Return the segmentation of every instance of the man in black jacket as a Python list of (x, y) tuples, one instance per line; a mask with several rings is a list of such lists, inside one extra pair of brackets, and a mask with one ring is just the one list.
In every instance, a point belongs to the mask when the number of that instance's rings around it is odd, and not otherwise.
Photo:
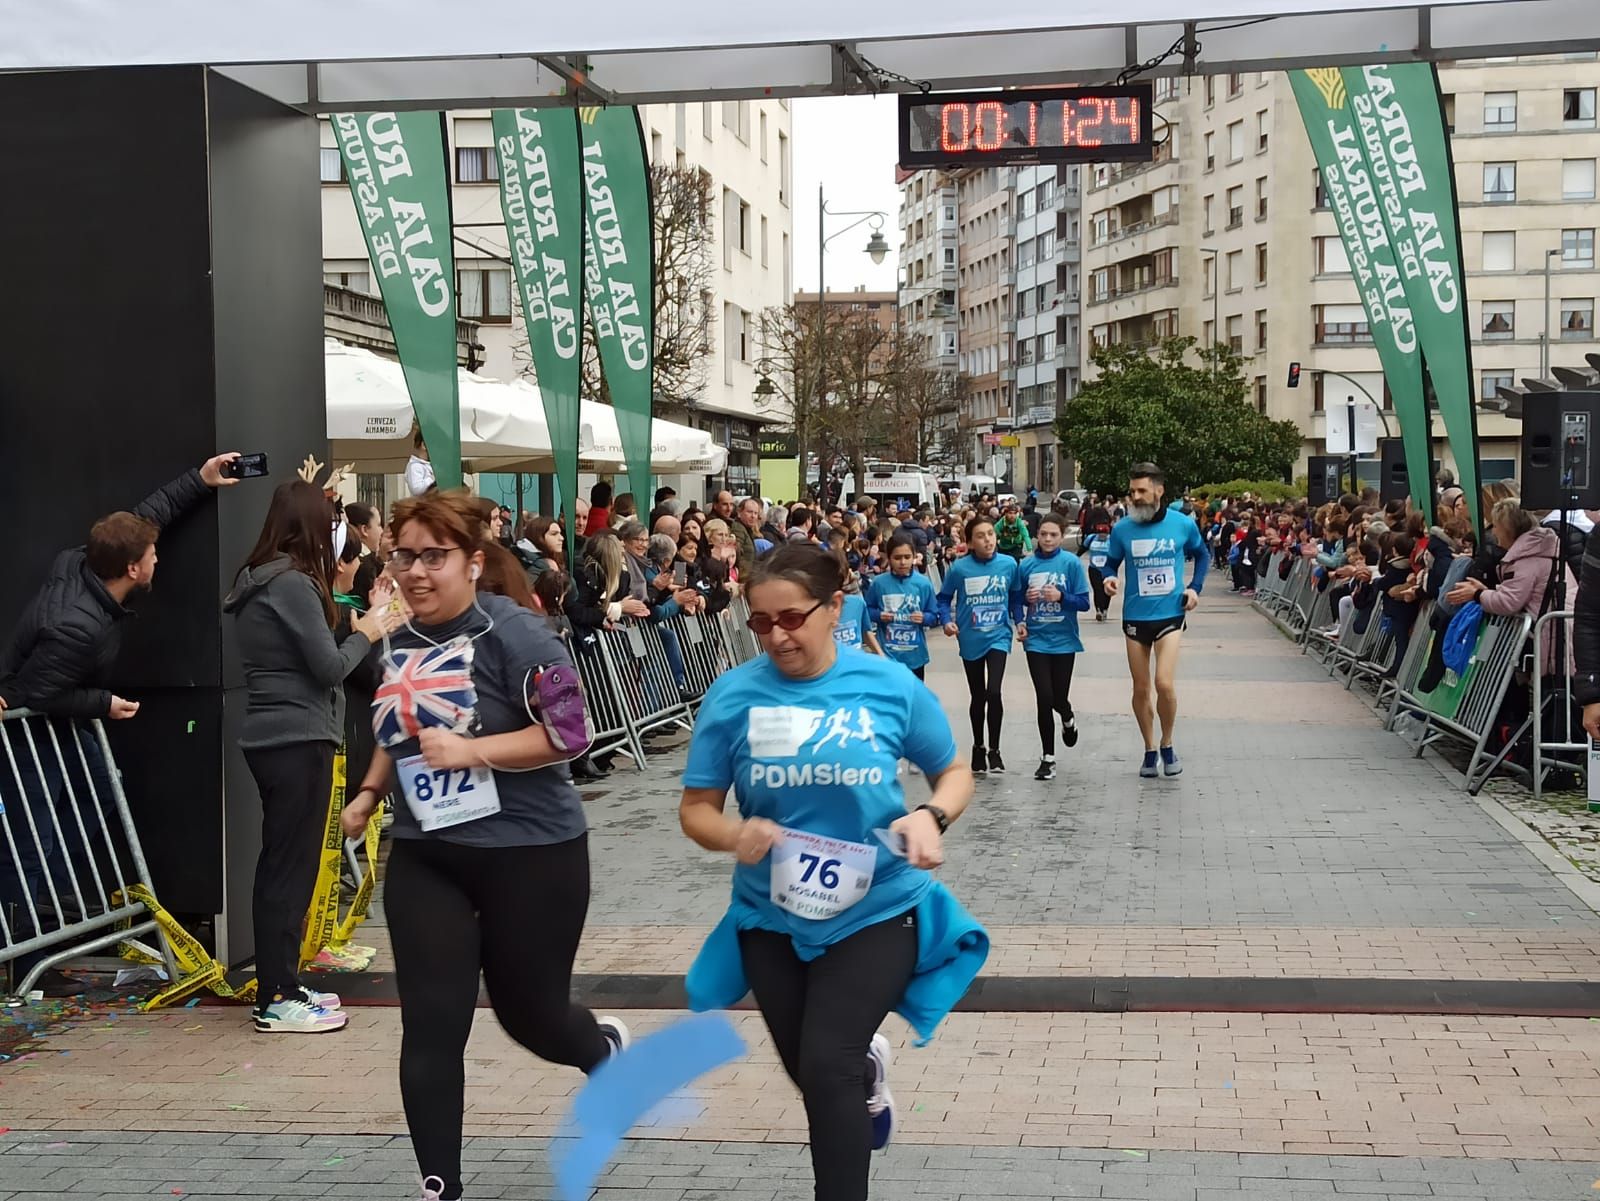
[(1600, 741), (1600, 525), (1590, 536), (1582, 559), (1578, 590), (1573, 603), (1573, 648), (1574, 663), (1573, 700), (1583, 707), (1583, 726), (1592, 738)]
[[(222, 474), (224, 466), (239, 456), (233, 452), (214, 457), (153, 493), (131, 512), (115, 512), (94, 523), (86, 545), (60, 552), (43, 586), (24, 611), (0, 660), (0, 710), (26, 708), (66, 719), (132, 718), (140, 706), (109, 691), (109, 681), (119, 650), (129, 597), (151, 587), (157, 562), (156, 543), (160, 532), (219, 488), (239, 482)], [(56, 839), (53, 815), (64, 781), (54, 754), (47, 754), (48, 739), (34, 735), (41, 756), (36, 770), (25, 734), (0, 727), (0, 803), (12, 815), (18, 862), (0, 853), (0, 906), (8, 910), (10, 941), (17, 943), (36, 935), (28, 901), (39, 898), (46, 873), (57, 879), (64, 849)], [(106, 772), (97, 741), (84, 726), (78, 740), (91, 772), (102, 781)], [(51, 972), (39, 984), (53, 996), (83, 991), (60, 973)], [(25, 976), (43, 953), (19, 956), (12, 971)], [(27, 834), (20, 801), (25, 797), (39, 845)], [(15, 757), (15, 771), (2, 749), (8, 743)], [(72, 829), (76, 823), (63, 814), (61, 829)]]

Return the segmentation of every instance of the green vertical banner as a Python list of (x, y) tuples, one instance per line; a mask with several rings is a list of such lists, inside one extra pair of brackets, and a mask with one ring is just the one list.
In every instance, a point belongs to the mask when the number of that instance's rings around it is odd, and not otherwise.
[[(582, 333), (583, 194), (577, 112), (572, 108), (546, 109), (495, 110), (493, 120), (503, 210), (513, 267), (518, 283), (533, 364), (550, 433), (560, 497), (577, 497)], [(576, 551), (575, 505), (565, 504), (568, 557)]]
[(615, 414), (627, 467), (628, 488), (643, 507), (651, 491), (653, 341), (654, 331), (653, 213), (648, 160), (637, 110), (629, 106), (580, 109), (586, 229), (585, 291), (607, 388)]
[(462, 486), (454, 262), (443, 134), (438, 112), (333, 114), (333, 126), (413, 406), (440, 488)]
[(1388, 232), (1377, 211), (1380, 201), (1363, 153), (1339, 69), (1290, 70), (1288, 74), (1321, 175), (1328, 203), (1335, 214), (1354, 280), (1357, 285), (1400, 426), (1411, 494), (1420, 510), (1432, 517), (1432, 469), (1422, 365), (1415, 323)]
[(1413, 63), (1341, 69), (1349, 103), (1381, 203), (1380, 207), (1416, 323), (1425, 368), (1437, 400), (1475, 528), (1481, 528), (1478, 439), (1456, 189), (1437, 76), (1431, 64)]

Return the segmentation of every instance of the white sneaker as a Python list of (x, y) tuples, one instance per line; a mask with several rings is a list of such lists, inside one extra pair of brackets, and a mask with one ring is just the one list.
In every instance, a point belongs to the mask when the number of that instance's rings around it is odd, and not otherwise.
[(440, 1201), (444, 1187), (443, 1179), (436, 1176), (429, 1176), (422, 1181), (422, 1191), (420, 1201)]
[(341, 1000), (338, 994), (313, 990), (302, 986), (299, 991), (299, 999), (311, 1006), (331, 1011), (341, 1010)]
[(275, 1001), (265, 1007), (254, 1012), (254, 1027), (257, 1032), (270, 1033), (316, 1033), (329, 1032), (343, 1028), (348, 1023), (348, 1015), (341, 1010), (329, 1010), (308, 1004), (297, 998), (288, 998)]
[(596, 1019), (601, 1032), (606, 1038), (611, 1048), (608, 1059), (614, 1059), (627, 1050), (631, 1043), (631, 1034), (627, 1026), (620, 1019), (613, 1016), (603, 1016)]
[(884, 1035), (879, 1033), (874, 1035), (869, 1045), (868, 1066), (871, 1073), (872, 1089), (867, 1102), (867, 1107), (872, 1125), (872, 1150), (883, 1150), (892, 1139), (896, 1116), (895, 1103), (888, 1087), (887, 1072), (892, 1059), (890, 1043)]

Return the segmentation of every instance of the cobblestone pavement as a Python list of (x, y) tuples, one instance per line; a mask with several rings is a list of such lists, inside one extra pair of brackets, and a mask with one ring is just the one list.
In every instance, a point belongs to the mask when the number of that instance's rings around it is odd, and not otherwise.
[[(1237, 600), (1209, 596), (1185, 647), (1180, 780), (1138, 781), (1118, 627), (1091, 624), (1073, 692), (1085, 735), (1052, 785), (1031, 780), (1037, 745), (1025, 669), (1018, 661), (1008, 675), (1005, 748), (1013, 773), (981, 783), (978, 802), (950, 841), (946, 878), (996, 938), (988, 974), (1380, 978), (1582, 982), (1600, 979), (1600, 920), (1555, 853), (1496, 806), (1466, 797), (1447, 767), (1411, 757), (1365, 710)], [(1600, 1173), (1600, 1022), (1576, 1018), (1269, 1013), (982, 1013), (955, 1014), (928, 1048), (911, 1049), (892, 1018), (902, 1123), (895, 1147), (875, 1161), (874, 1197), (1291, 1198), (1445, 1196), (1467, 1199), (1591, 1197)], [(0, 1077), (0, 1199), (145, 1195), (415, 1198), (395, 1073), (400, 1018), (393, 1008), (356, 1009), (349, 1031), (317, 1040), (251, 1036), (238, 1010), (210, 1006), (55, 1029)], [(661, 754), (644, 775), (621, 768), (590, 800), (596, 885), (580, 972), (681, 973), (727, 897), (728, 864), (690, 848), (676, 828), (678, 748)], [(638, 1127), (599, 1195), (621, 1201), (808, 1196), (803, 1113), (754, 1014), (738, 1013), (752, 1055), (704, 1080)], [(531, 1059), (480, 1010), (468, 1053), (470, 1197), (546, 1197), (545, 1147), (581, 1078)], [(940, 645), (931, 683), (961, 726), (965, 693), (951, 647)], [(644, 1032), (678, 1015), (659, 1010), (623, 1015)], [(361, 931), (385, 960), (381, 920)]]

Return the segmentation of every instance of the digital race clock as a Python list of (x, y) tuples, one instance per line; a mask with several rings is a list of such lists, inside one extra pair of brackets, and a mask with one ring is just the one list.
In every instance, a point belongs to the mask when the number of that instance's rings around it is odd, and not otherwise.
[(972, 164), (993, 164), (1107, 160), (1136, 161), (1152, 159), (1152, 87), (1148, 83), (1104, 86), (1032, 88), (1002, 91), (902, 94), (899, 103), (900, 167), (909, 168)]

